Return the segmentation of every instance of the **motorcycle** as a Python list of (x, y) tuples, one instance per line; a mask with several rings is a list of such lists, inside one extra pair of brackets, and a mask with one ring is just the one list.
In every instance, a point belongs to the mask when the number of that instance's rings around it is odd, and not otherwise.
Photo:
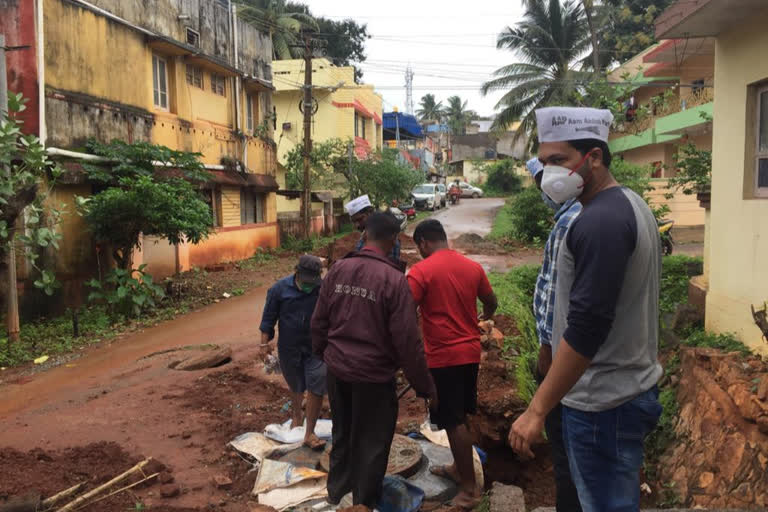
[(449, 196), (451, 205), (455, 205), (459, 203), (461, 194), (460, 190), (456, 187), (452, 187), (449, 191)]
[(658, 222), (658, 228), (661, 240), (662, 248), (662, 255), (671, 255), (673, 252), (674, 241), (672, 235), (672, 228), (674, 224), (674, 220), (662, 220)]

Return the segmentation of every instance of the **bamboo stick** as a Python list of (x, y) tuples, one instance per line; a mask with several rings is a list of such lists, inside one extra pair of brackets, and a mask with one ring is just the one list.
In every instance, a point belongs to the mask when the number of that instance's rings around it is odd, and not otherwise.
[(77, 510), (81, 509), (108, 498), (114, 495), (124, 491), (128, 490), (145, 482), (158, 476), (160, 473), (155, 473), (141, 480), (117, 490), (105, 496), (96, 499), (90, 502), (82, 504)]
[(77, 493), (85, 486), (85, 482), (81, 482), (46, 499), (42, 501), (41, 505), (44, 510), (50, 508), (58, 502), (73, 495)]
[(105, 483), (84, 494), (60, 508), (59, 508), (57, 512), (67, 512), (73, 510), (90, 498), (111, 487), (123, 481), (137, 473), (141, 473), (142, 468), (146, 466), (152, 459), (148, 458), (128, 470)]

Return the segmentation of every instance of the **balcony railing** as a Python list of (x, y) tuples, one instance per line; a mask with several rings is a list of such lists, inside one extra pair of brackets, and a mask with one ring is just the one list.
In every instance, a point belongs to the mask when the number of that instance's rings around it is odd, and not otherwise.
[(633, 121), (626, 121), (617, 126), (616, 132), (636, 135), (654, 127), (656, 120), (682, 111), (706, 104), (714, 101), (714, 89), (711, 87), (703, 87), (694, 91), (686, 98), (672, 97), (666, 100), (653, 100), (637, 110), (638, 113)]

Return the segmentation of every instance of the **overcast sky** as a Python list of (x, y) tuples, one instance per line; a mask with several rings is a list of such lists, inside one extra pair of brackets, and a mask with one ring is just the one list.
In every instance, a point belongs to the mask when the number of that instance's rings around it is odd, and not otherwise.
[(414, 73), (413, 87), (414, 107), (418, 108), (420, 97), (431, 92), (444, 103), (447, 96), (458, 95), (468, 100), (468, 107), (483, 115), (491, 115), (501, 93), (493, 93), (485, 97), (479, 91), (480, 86), (496, 68), (514, 62), (513, 53), (495, 49), (496, 36), (506, 26), (515, 24), (524, 13), (519, 0), (392, 0), (388, 2), (355, 0), (304, 0), (310, 7), (313, 14), (338, 19), (349, 17), (366, 24), (372, 37), (366, 44), (367, 61), (363, 64), (364, 82), (374, 84), (384, 98), (384, 111), (391, 111), (394, 105), (406, 111), (405, 68), (410, 63)]

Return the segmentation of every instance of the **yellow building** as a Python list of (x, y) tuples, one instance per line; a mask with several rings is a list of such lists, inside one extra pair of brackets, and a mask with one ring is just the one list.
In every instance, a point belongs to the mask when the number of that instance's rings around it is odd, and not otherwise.
[(759, 310), (768, 298), (768, 266), (765, 259), (768, 254), (768, 59), (765, 55), (768, 44), (768, 33), (765, 29), (765, 22), (768, 18), (768, 4), (763, 0), (703, 0), (696, 2), (677, 0), (659, 18), (655, 24), (658, 39), (714, 37), (714, 81), (718, 92), (714, 99), (713, 156), (713, 170), (708, 235), (705, 245), (705, 274), (702, 282), (706, 290), (706, 328), (719, 333), (731, 332), (756, 351), (768, 354), (768, 347), (752, 318), (750, 306), (755, 305)]
[(680, 145), (693, 142), (697, 148), (712, 150), (712, 123), (705, 118), (712, 115), (714, 92), (713, 76), (714, 62), (714, 38), (709, 38), (664, 40), (648, 48), (614, 70), (609, 76), (610, 81), (620, 83), (629, 80), (634, 83), (632, 94), (633, 106), (627, 106), (628, 112), (639, 107), (648, 107), (650, 114), (622, 124), (612, 135), (609, 143), (612, 153), (631, 163), (650, 166), (652, 170), (652, 184), (656, 190), (650, 195), (656, 204), (666, 204), (670, 209), (669, 218), (679, 226), (703, 226), (705, 214), (695, 196), (675, 192), (671, 200), (664, 197), (670, 193), (666, 179), (677, 173), (674, 157)]
[[(129, 142), (146, 141), (184, 151), (199, 152), (213, 179), (201, 190), (211, 207), (212, 236), (198, 245), (171, 246), (166, 241), (144, 240), (143, 250), (134, 255), (134, 266), (144, 262), (156, 278), (194, 267), (247, 258), (260, 247), (276, 247), (279, 241), (276, 213), (276, 148), (272, 139), (273, 125), (270, 36), (241, 21), (227, 2), (207, 1), (192, 9), (186, 0), (165, 0), (161, 8), (146, 8), (140, 3), (117, 0), (38, 0), (35, 9), (37, 40), (45, 42), (35, 72), (44, 99), (39, 103), (40, 135), (54, 158), (61, 159), (70, 171), (56, 189), (54, 199), (71, 204), (74, 195), (90, 195), (91, 185), (79, 169), (84, 142), (93, 137), (105, 142), (116, 138)], [(75, 288), (94, 272), (95, 253), (83, 222), (71, 207), (62, 225), (62, 248), (57, 257), (57, 272)]]
[[(355, 154), (361, 158), (381, 149), (383, 141), (382, 120), (382, 97), (374, 91), (374, 86), (355, 83), (354, 67), (338, 67), (325, 58), (312, 60), (312, 87), (313, 101), (316, 106), (312, 120), (312, 142), (321, 142), (336, 138), (353, 141)], [(275, 89), (273, 97), (276, 116), (275, 140), (277, 145), (277, 156), (280, 163), (285, 165), (287, 154), (298, 145), (303, 144), (303, 115), (300, 107), (303, 102), (303, 84), (305, 80), (305, 64), (303, 60), (281, 60), (272, 63)], [(278, 196), (277, 210), (281, 213), (299, 211), (299, 201)], [(278, 168), (278, 179), (281, 189), (285, 189), (284, 169)]]

